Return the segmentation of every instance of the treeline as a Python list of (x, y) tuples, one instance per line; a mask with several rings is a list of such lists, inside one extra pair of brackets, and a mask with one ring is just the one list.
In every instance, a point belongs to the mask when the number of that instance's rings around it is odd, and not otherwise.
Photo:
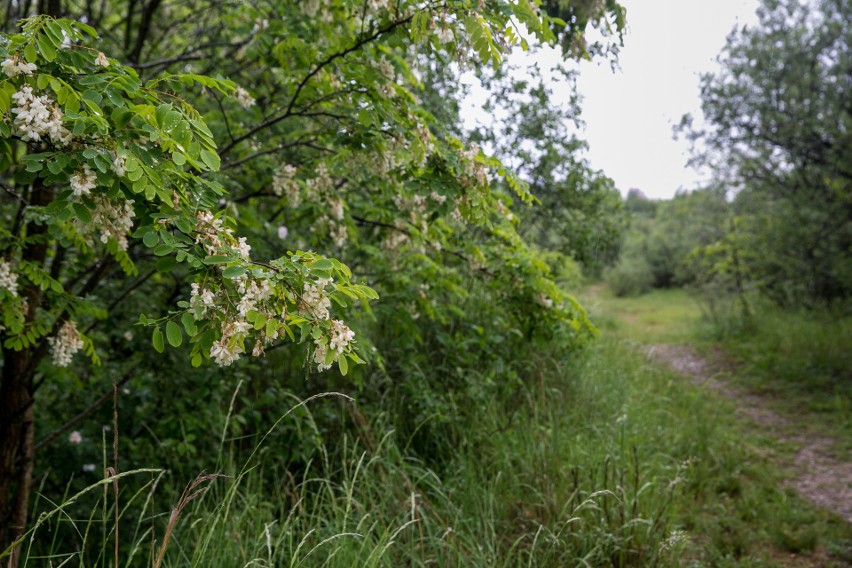
[(804, 3), (795, 1), (764, 3), (759, 10), (759, 25), (734, 30), (720, 58), (721, 71), (702, 77), (703, 124), (694, 126), (692, 117), (685, 117), (679, 131), (694, 141), (694, 165), (708, 168), (715, 178), (712, 187), (680, 195), (667, 202), (648, 201), (636, 192), (625, 201), (634, 218), (619, 261), (606, 275), (618, 294), (638, 294), (652, 287), (689, 286), (702, 291), (706, 298), (735, 295), (744, 314), (750, 313), (748, 296), (757, 295), (783, 307), (828, 307), (848, 309), (852, 286), (852, 160), (850, 130), (852, 119), (850, 32), (846, 19), (850, 13), (849, 1), (834, 0)]

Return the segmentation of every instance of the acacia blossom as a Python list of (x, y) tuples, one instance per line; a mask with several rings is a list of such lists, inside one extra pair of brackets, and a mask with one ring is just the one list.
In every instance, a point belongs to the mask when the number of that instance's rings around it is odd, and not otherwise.
[(9, 78), (13, 78), (19, 75), (32, 75), (33, 72), (37, 70), (37, 65), (21, 60), (17, 54), (9, 56), (0, 65), (3, 71)]
[(32, 87), (24, 84), (19, 91), (13, 94), (11, 98), (15, 101), (16, 107), (10, 111), (15, 115), (14, 123), (15, 127), (21, 134), (22, 140), (37, 142), (42, 140), (46, 136), (55, 144), (62, 146), (67, 145), (71, 139), (71, 134), (61, 123), (62, 115), (61, 111), (47, 95), (36, 97), (33, 93)]
[(91, 169), (88, 164), (83, 164), (83, 169), (72, 175), (70, 179), (70, 184), (74, 197), (79, 198), (83, 196), (89, 196), (91, 193), (91, 189), (95, 188), (97, 184), (97, 179), (94, 173)]
[(12, 269), (11, 263), (0, 257), (0, 289), (6, 289), (13, 297), (17, 297), (18, 282), (17, 284), (18, 275), (13, 272)]
[(247, 90), (242, 87), (237, 87), (235, 91), (235, 97), (240, 105), (241, 106), (246, 109), (250, 108), (255, 105), (255, 100)]
[(67, 320), (63, 324), (56, 336), (46, 339), (51, 346), (53, 363), (59, 367), (65, 367), (69, 365), (74, 354), (83, 348), (84, 343), (77, 329), (75, 321)]

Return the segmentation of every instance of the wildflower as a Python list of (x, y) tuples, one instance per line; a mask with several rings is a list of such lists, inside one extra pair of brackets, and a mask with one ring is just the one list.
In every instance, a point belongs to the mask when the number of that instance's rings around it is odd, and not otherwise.
[(18, 285), (17, 281), (18, 275), (13, 272), (11, 264), (3, 258), (0, 258), (0, 289), (6, 289), (13, 297), (17, 297), (17, 291)]
[(82, 436), (80, 432), (75, 430), (70, 433), (68, 437), (68, 441), (73, 444), (80, 444), (83, 440)]
[(80, 350), (83, 346), (83, 341), (80, 336), (74, 321), (66, 320), (55, 337), (51, 337), (47, 340), (52, 349), (52, 358), (55, 365), (59, 367), (65, 367), (69, 365), (74, 354)]
[(287, 238), (288, 234), (288, 229), (287, 227), (282, 225), (278, 227), (277, 233), (279, 239), (284, 240)]
[(105, 68), (109, 67), (110, 64), (107, 58), (103, 52), (98, 52), (98, 55), (95, 61), (95, 65), (100, 66)]

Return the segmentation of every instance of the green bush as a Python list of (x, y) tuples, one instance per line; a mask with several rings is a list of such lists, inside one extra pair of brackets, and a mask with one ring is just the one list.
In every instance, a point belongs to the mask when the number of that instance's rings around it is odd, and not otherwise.
[(654, 276), (650, 265), (644, 258), (636, 256), (626, 256), (621, 258), (617, 264), (604, 272), (604, 279), (615, 295), (620, 297), (640, 295), (649, 292), (654, 282)]

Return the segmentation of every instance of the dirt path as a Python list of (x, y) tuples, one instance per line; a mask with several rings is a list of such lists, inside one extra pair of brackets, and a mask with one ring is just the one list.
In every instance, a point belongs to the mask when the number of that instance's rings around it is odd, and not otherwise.
[(717, 378), (721, 365), (699, 355), (687, 345), (664, 345), (644, 346), (648, 356), (664, 363), (696, 384), (703, 386), (733, 401), (739, 414), (759, 425), (768, 434), (797, 447), (796, 454), (791, 458), (775, 458), (779, 466), (791, 474), (786, 483), (797, 490), (804, 498), (852, 523), (852, 464), (835, 458), (831, 449), (835, 439), (803, 431), (797, 423), (770, 410), (765, 399), (757, 395), (749, 393)]

